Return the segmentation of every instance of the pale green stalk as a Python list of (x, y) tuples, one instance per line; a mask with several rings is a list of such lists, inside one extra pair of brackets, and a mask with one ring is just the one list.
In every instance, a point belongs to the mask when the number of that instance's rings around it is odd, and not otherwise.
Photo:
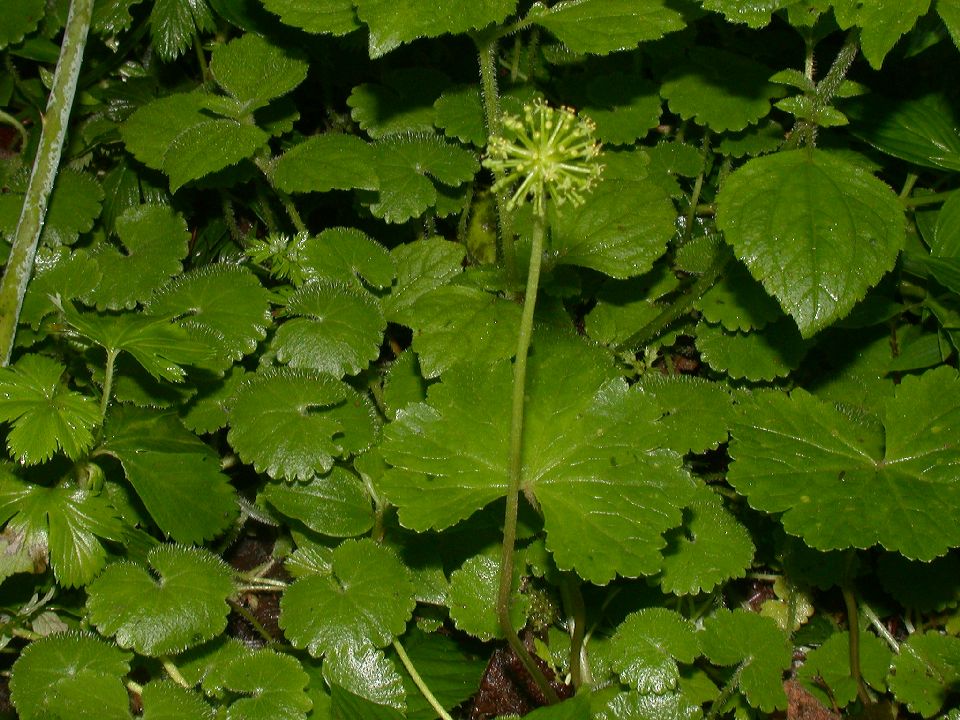
[(414, 683), (441, 720), (453, 720), (452, 717), (438, 701), (417, 671), (402, 645), (395, 639), (392, 644), (394, 649)]
[(92, 15), (94, 0), (73, 0), (70, 9), (45, 115), (38, 148), (8, 260), (0, 286), (0, 366), (8, 366), (13, 350), (17, 326), (24, 298), (31, 275), (49, 200), (61, 157)]

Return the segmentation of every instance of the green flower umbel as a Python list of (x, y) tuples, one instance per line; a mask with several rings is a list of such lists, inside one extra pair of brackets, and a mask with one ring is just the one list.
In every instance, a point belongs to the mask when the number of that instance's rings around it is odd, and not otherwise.
[(597, 160), (600, 153), (600, 144), (594, 138), (595, 124), (587, 118), (579, 117), (570, 108), (552, 108), (539, 99), (524, 107), (523, 118), (507, 115), (502, 119), (502, 135), (491, 137), (483, 165), (494, 171), (505, 173), (494, 183), (493, 190), (498, 192), (519, 183), (508, 202), (508, 207), (513, 210), (528, 197), (532, 197), (535, 213), (543, 215), (548, 196), (559, 206), (568, 201), (577, 206), (584, 201), (584, 194), (599, 180), (603, 167)]

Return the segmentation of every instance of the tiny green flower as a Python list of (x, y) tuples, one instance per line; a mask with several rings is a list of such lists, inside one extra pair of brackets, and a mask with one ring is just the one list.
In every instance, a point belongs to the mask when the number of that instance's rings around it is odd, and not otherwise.
[(578, 117), (573, 110), (565, 107), (552, 108), (540, 99), (524, 107), (523, 119), (509, 114), (502, 119), (502, 135), (491, 137), (483, 165), (491, 170), (505, 173), (493, 184), (493, 191), (498, 192), (519, 183), (508, 202), (508, 207), (513, 210), (530, 195), (533, 199), (535, 212), (543, 214), (548, 196), (559, 206), (568, 201), (575, 205), (583, 204), (585, 194), (596, 184), (604, 168), (598, 161), (601, 144), (594, 139), (595, 125), (589, 118)]

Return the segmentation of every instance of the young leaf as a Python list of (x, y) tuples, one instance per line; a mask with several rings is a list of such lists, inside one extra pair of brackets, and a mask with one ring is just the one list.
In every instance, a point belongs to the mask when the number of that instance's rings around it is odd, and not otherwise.
[(664, 0), (583, 0), (557, 3), (548, 9), (539, 3), (535, 4), (528, 17), (545, 27), (572, 50), (576, 52), (604, 54), (633, 48), (642, 42), (658, 39), (668, 33), (683, 29), (686, 25), (682, 12), (672, 7)]
[(753, 159), (727, 179), (718, 197), (717, 225), (752, 274), (795, 320), (805, 339), (847, 313), (892, 266), (904, 242), (905, 225), (902, 206), (890, 188), (861, 169), (821, 150), (798, 150)]
[(124, 527), (105, 497), (77, 487), (46, 487), (23, 481), (14, 475), (8, 466), (0, 464), (0, 522), (6, 522), (5, 534), (7, 541), (5, 553), (15, 556), (21, 549), (27, 551), (33, 562), (32, 571), (43, 570), (48, 556), (58, 582), (62, 587), (79, 587), (91, 581), (106, 563), (106, 551), (102, 540), (121, 541), (124, 537)]
[(206, 550), (172, 545), (160, 545), (149, 552), (148, 560), (156, 575), (156, 579), (139, 565), (128, 562), (113, 563), (89, 586), (87, 607), (91, 621), (102, 634), (115, 635), (119, 645), (149, 656), (159, 656), (177, 653), (214, 637), (224, 630), (229, 609), (226, 599), (234, 590), (230, 570), (222, 560)]
[(699, 642), (693, 624), (674, 611), (663, 608), (647, 608), (631, 614), (620, 624), (610, 641), (603, 646), (602, 655), (604, 663), (617, 673), (622, 681), (641, 694), (662, 695), (677, 688), (680, 676), (677, 662), (692, 663), (699, 654)]
[(302, 29), (309, 33), (338, 35), (345, 35), (361, 27), (358, 20), (351, 0), (263, 0), (264, 8), (279, 16), (284, 23)]
[(936, 513), (951, 513), (960, 506), (960, 490), (955, 482), (960, 450), (950, 439), (960, 431), (960, 383), (953, 369), (943, 367), (918, 377), (905, 377), (894, 397), (884, 403), (883, 429), (852, 419), (799, 389), (790, 394), (764, 393), (745, 405), (734, 426), (730, 454), (735, 459), (727, 479), (759, 510), (783, 513), (781, 519), (787, 532), (801, 536), (807, 544), (822, 550), (879, 545), (914, 559), (930, 560), (960, 543), (960, 530), (954, 524), (932, 521)]
[(357, 476), (340, 467), (334, 467), (328, 476), (314, 478), (308, 483), (270, 483), (263, 491), (261, 497), (286, 516), (299, 520), (310, 529), (322, 534), (335, 537), (348, 537), (361, 535), (373, 526), (373, 512), (370, 498), (363, 484)]
[(129, 669), (130, 654), (102, 641), (91, 635), (70, 634), (50, 636), (33, 642), (23, 649), (13, 666), (10, 682), (11, 698), (21, 720), (47, 720), (65, 717), (62, 711), (68, 707), (71, 720), (129, 720), (129, 700), (124, 679)]
[(693, 48), (686, 62), (674, 66), (666, 75), (660, 91), (671, 111), (686, 119), (691, 119), (716, 131), (739, 131), (767, 116), (771, 109), (770, 101), (781, 94), (781, 89), (767, 80), (773, 74), (769, 68), (744, 56), (712, 48)]
[(889, 682), (890, 687), (898, 701), (907, 705), (910, 710), (929, 718), (940, 711), (947, 700), (951, 689), (960, 683), (960, 639), (934, 632), (920, 632), (912, 635), (901, 647), (901, 651), (894, 660)]
[(321, 280), (304, 286), (291, 295), (286, 306), (287, 314), (294, 317), (286, 321), (278, 328), (273, 341), (278, 361), (295, 368), (312, 368), (334, 376), (356, 375), (378, 357), (386, 322), (377, 299), (364, 289), (357, 289), (335, 282)]
[(216, 24), (206, 0), (156, 0), (150, 15), (151, 36), (156, 50), (161, 58), (168, 61), (175, 59), (187, 49), (197, 33), (213, 29)]
[(275, 369), (249, 377), (238, 389), (230, 421), (228, 440), (246, 462), (252, 463), (257, 470), (273, 477), (289, 480), (309, 480), (317, 473), (328, 473), (335, 458), (357, 454), (370, 447), (376, 439), (378, 427), (375, 411), (367, 398), (332, 376), (310, 371)]
[[(674, 452), (661, 449), (657, 421), (661, 414), (656, 404), (617, 379), (608, 355), (573, 338), (555, 339), (538, 335), (530, 361), (521, 487), (536, 498), (544, 515), (548, 546), (561, 570), (575, 568), (584, 578), (603, 584), (618, 574), (632, 576), (657, 572), (663, 531), (679, 523), (681, 506), (694, 488)], [(387, 428), (382, 452), (388, 463), (405, 471), (386, 474), (383, 483), (386, 495), (400, 508), (401, 524), (418, 530), (447, 528), (504, 494), (507, 484), (511, 364), (503, 362), (490, 366), (453, 368), (440, 383), (430, 387), (427, 404), (408, 405)]]
[(286, 192), (325, 192), (336, 189), (343, 190), (361, 189), (376, 190), (380, 183), (376, 170), (376, 154), (373, 146), (355, 135), (327, 133), (313, 136), (287, 150), (274, 164), (273, 178), (278, 188)]
[(306, 78), (308, 65), (306, 61), (293, 56), (290, 50), (272, 44), (259, 35), (248, 33), (225, 44), (218, 45), (213, 52), (210, 64), (210, 71), (217, 82), (231, 96), (243, 104), (244, 109), (251, 110), (264, 106), (271, 100), (292, 91)]
[(123, 251), (105, 242), (95, 245), (91, 254), (98, 264), (103, 277), (101, 283), (85, 298), (101, 308), (116, 309), (132, 308), (139, 302), (147, 299), (156, 288), (181, 271), (181, 260), (185, 257), (190, 234), (183, 218), (166, 205), (142, 205), (126, 211), (118, 218), (116, 232), (123, 246)]
[(291, 643), (298, 648), (306, 648), (315, 657), (337, 652), (338, 648), (384, 647), (403, 632), (415, 604), (413, 597), (414, 589), (406, 568), (391, 550), (368, 539), (346, 541), (334, 550), (330, 575), (311, 575), (300, 579), (287, 588), (282, 597), (280, 624)]
[(227, 361), (236, 361), (255, 350), (258, 342), (265, 338), (267, 329), (271, 324), (270, 295), (250, 272), (234, 265), (215, 264), (201, 267), (181, 275), (158, 290), (144, 305), (147, 314), (173, 320), (197, 341), (216, 348), (217, 355)]
[(12, 457), (23, 465), (34, 465), (48, 460), (60, 449), (72, 460), (78, 459), (94, 442), (92, 430), (100, 423), (100, 414), (96, 403), (90, 398), (67, 388), (62, 379), (66, 369), (56, 361), (44, 356), (31, 354), (23, 357), (12, 366), (0, 368), (0, 420), (10, 423), (12, 427), (7, 435), (7, 447)]
[(722, 610), (706, 620), (700, 639), (704, 654), (713, 662), (722, 666), (738, 665), (738, 688), (743, 692), (751, 706), (755, 707), (766, 713), (786, 708), (787, 701), (782, 682), (783, 672), (789, 668), (792, 660), (792, 650), (786, 636), (771, 619), (743, 610), (728, 611)]
[(193, 690), (184, 688), (170, 681), (152, 681), (144, 686), (141, 695), (143, 707), (143, 720), (209, 720), (212, 714), (212, 708), (205, 702), (200, 694)]
[(360, 19), (369, 26), (369, 53), (371, 58), (378, 58), (402, 44), (421, 37), (437, 37), (448, 33), (458, 34), (504, 20), (515, 8), (517, 0), (479, 0), (466, 4), (453, 0), (442, 0), (426, 5), (416, 0), (356, 0), (354, 4)]
[(120, 461), (128, 479), (159, 528), (180, 543), (198, 543), (214, 537), (228, 527), (237, 514), (234, 492), (227, 477), (219, 471), (219, 455), (180, 424), (175, 415), (121, 406), (112, 411), (103, 442), (95, 453), (113, 456)]

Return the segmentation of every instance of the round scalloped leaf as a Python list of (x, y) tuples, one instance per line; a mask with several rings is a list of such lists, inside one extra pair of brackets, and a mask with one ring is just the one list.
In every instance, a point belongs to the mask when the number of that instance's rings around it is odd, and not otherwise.
[[(497, 618), (496, 607), (501, 564), (498, 556), (478, 555), (468, 559), (450, 575), (449, 593), (446, 601), (451, 618), (458, 629), (484, 641), (504, 637)], [(512, 597), (510, 612), (513, 628), (518, 631), (526, 624), (529, 601), (526, 595), (515, 593)], [(521, 568), (519, 563), (514, 564), (514, 588), (518, 583)]]
[(143, 710), (142, 720), (212, 720), (213, 710), (196, 691), (184, 688), (170, 681), (153, 681), (144, 686), (141, 695)]
[(669, 0), (582, 0), (574, 3), (559, 3), (548, 9), (538, 4), (529, 17), (539, 24), (545, 27), (574, 52), (604, 54), (633, 48), (642, 42), (658, 39), (668, 33), (683, 29), (686, 23), (682, 12), (670, 6)]
[(790, 318), (785, 318), (761, 330), (746, 333), (740, 332), (729, 332), (721, 327), (702, 322), (697, 325), (695, 343), (703, 359), (715, 370), (723, 372), (736, 379), (745, 378), (752, 381), (770, 380), (786, 376), (799, 366), (809, 346), (801, 337), (794, 322)]
[(279, 718), (286, 720), (305, 720), (313, 704), (306, 692), (309, 677), (297, 659), (290, 655), (282, 655), (270, 650), (262, 650), (249, 654), (245, 654), (229, 662), (218, 675), (223, 687), (232, 692), (246, 696), (232, 702), (226, 714), (226, 720), (272, 720)]
[(190, 234), (185, 221), (168, 206), (148, 204), (130, 208), (117, 219), (117, 234), (123, 246), (123, 251), (105, 242), (95, 245), (91, 252), (102, 273), (101, 284), (84, 298), (96, 304), (99, 309), (118, 309), (133, 308), (138, 302), (147, 300), (160, 285), (181, 271), (181, 261), (187, 254)]
[(230, 419), (228, 440), (244, 461), (253, 464), (257, 471), (288, 480), (310, 480), (316, 473), (325, 474), (332, 468), (334, 459), (360, 453), (375, 442), (378, 432), (378, 423), (374, 408), (368, 399), (333, 376), (306, 370), (274, 369), (248, 378), (238, 389)]
[(157, 291), (146, 304), (145, 309), (148, 314), (174, 319), (194, 338), (215, 348), (218, 355), (226, 360), (235, 361), (254, 351), (258, 342), (264, 338), (271, 323), (270, 294), (248, 270), (234, 265), (216, 264), (204, 266), (181, 275)]
[(677, 662), (692, 663), (700, 653), (698, 638), (693, 624), (676, 612), (663, 608), (648, 608), (630, 614), (618, 627), (615, 633), (601, 652), (606, 665), (619, 674), (620, 680), (642, 694), (662, 695), (676, 689), (680, 678)]
[(34, 329), (38, 329), (43, 318), (58, 309), (52, 297), (59, 295), (61, 300), (71, 300), (88, 294), (98, 286), (102, 278), (102, 274), (97, 263), (85, 249), (50, 248), (40, 246), (35, 259), (33, 273), (24, 300), (19, 319), (20, 324), (29, 325)]
[[(797, 673), (797, 677), (809, 691), (828, 706), (835, 702), (841, 709), (857, 698), (857, 685), (851, 676), (849, 633), (845, 631), (832, 634), (820, 647), (807, 653), (803, 664)], [(861, 632), (859, 649), (860, 655), (860, 669), (863, 679), (871, 686), (882, 693), (886, 690), (886, 680), (893, 654), (883, 641), (871, 633)]]
[(726, 666), (739, 665), (738, 687), (751, 705), (766, 713), (786, 709), (787, 701), (782, 682), (783, 673), (790, 667), (792, 660), (792, 648), (787, 637), (778, 627), (774, 620), (743, 610), (721, 610), (704, 622), (704, 631), (700, 636), (701, 646), (705, 655), (717, 665)]
[(767, 116), (771, 109), (771, 100), (781, 94), (781, 89), (767, 80), (773, 73), (769, 68), (749, 58), (714, 48), (701, 47), (690, 50), (687, 60), (674, 66), (666, 75), (660, 90), (662, 96), (667, 99), (670, 110), (685, 119), (691, 119), (717, 132), (741, 130)]
[(361, 535), (373, 526), (373, 511), (370, 497), (360, 479), (349, 471), (335, 466), (328, 476), (313, 478), (309, 483), (269, 483), (260, 496), (283, 514), (300, 521), (310, 529), (328, 536), (339, 537), (349, 537)]
[(449, 187), (455, 187), (472, 179), (479, 168), (476, 154), (432, 134), (406, 134), (390, 136), (375, 144), (375, 170), (381, 182), (370, 209), (375, 216), (389, 223), (401, 223), (418, 216), (438, 202), (438, 192), (431, 178)]
[(699, 489), (696, 498), (684, 512), (684, 525), (666, 532), (667, 547), (663, 551), (663, 568), (658, 579), (663, 590), (678, 595), (692, 595), (702, 592), (712, 592), (715, 587), (729, 580), (743, 577), (753, 561), (755, 548), (749, 532), (724, 506), (719, 496), (707, 488)]
[(181, 422), (189, 429), (198, 434), (212, 433), (224, 427), (228, 424), (235, 394), (241, 383), (249, 376), (240, 366), (233, 366), (221, 377), (207, 378), (195, 383), (198, 387), (198, 392), (185, 405), (181, 404), (180, 410)]
[(310, 279), (324, 278), (350, 284), (358, 284), (358, 277), (374, 288), (381, 289), (390, 287), (396, 272), (394, 258), (386, 248), (361, 230), (347, 227), (327, 228), (317, 236), (312, 238), (299, 249), (298, 260), (306, 277)]
[(717, 225), (751, 273), (793, 318), (806, 338), (848, 313), (893, 265), (906, 237), (903, 207), (891, 189), (866, 171), (818, 149), (782, 152), (751, 160), (726, 180), (717, 199)]
[(348, 645), (355, 646), (370, 643), (377, 647), (384, 647), (403, 631), (415, 605), (414, 588), (407, 569), (392, 550), (369, 539), (345, 541), (333, 551), (331, 575), (311, 575), (298, 580), (286, 589), (281, 600), (280, 625), (294, 647), (305, 648), (316, 658)]
[(355, 86), (347, 100), (352, 119), (372, 138), (381, 138), (391, 134), (405, 132), (432, 132), (434, 128), (434, 104), (450, 82), (448, 76), (432, 67), (416, 66), (411, 68), (388, 70), (382, 76), (380, 83), (365, 83)]
[(257, 34), (248, 33), (227, 43), (217, 45), (212, 54), (209, 69), (217, 83), (232, 96), (244, 104), (245, 109), (250, 110), (265, 105), (271, 100), (293, 90), (306, 78), (308, 65), (305, 60), (291, 56), (288, 49), (276, 46)]
[(76, 487), (46, 487), (22, 481), (10, 472), (6, 465), (0, 465), (0, 520), (7, 523), (4, 533), (7, 543), (4, 552), (8, 557), (26, 549), (32, 561), (26, 570), (37, 571), (46, 567), (47, 553), (58, 583), (64, 587), (79, 587), (91, 581), (106, 563), (107, 552), (101, 540), (122, 541), (125, 528), (104, 496), (93, 494)]
[[(49, 636), (32, 642), (23, 649), (13, 666), (10, 682), (11, 699), (21, 720), (49, 720), (68, 717), (72, 720), (129, 720), (129, 700), (124, 679), (129, 669), (130, 654), (91, 635), (68, 634)], [(69, 711), (69, 716), (62, 714)]]
[(276, 161), (273, 172), (273, 179), (278, 188), (286, 192), (325, 192), (336, 189), (343, 190), (361, 189), (376, 190), (380, 183), (376, 170), (376, 154), (372, 145), (354, 135), (328, 133), (311, 137), (289, 149)]
[[(102, 187), (92, 175), (65, 167), (58, 172), (43, 225), (40, 244), (49, 247), (74, 244), (81, 233), (89, 232), (100, 212), (104, 194)], [(12, 236), (18, 223), (28, 180), (27, 173), (18, 173), (9, 180), (9, 187), (0, 197), (0, 238), (5, 234)]]
[(338, 693), (333, 692), (335, 712), (334, 717), (356, 720), (402, 720), (407, 716), (400, 713), (406, 709), (404, 681), (393, 660), (385, 655), (383, 651), (372, 646), (369, 641), (349, 639), (335, 647), (328, 653), (322, 666), (323, 678), (332, 689), (345, 689), (357, 705), (353, 712), (343, 711)]
[(24, 356), (12, 366), (0, 368), (0, 420), (12, 424), (6, 438), (8, 451), (20, 464), (33, 465), (47, 461), (60, 449), (72, 460), (79, 458), (94, 442), (92, 430), (100, 423), (100, 413), (96, 403), (90, 398), (68, 389), (61, 379), (66, 369), (51, 358), (33, 354)]
[(894, 660), (889, 684), (898, 702), (906, 704), (911, 711), (928, 718), (940, 711), (951, 692), (960, 682), (960, 639), (931, 632), (913, 634), (901, 647), (901, 651)]
[(354, 4), (360, 19), (369, 26), (369, 53), (371, 58), (381, 57), (401, 44), (423, 37), (436, 37), (446, 34), (457, 34), (484, 27), (492, 23), (503, 21), (516, 8), (516, 0), (474, 0), (469, 3), (463, 3), (458, 0), (437, 0), (426, 5), (419, 0), (356, 0)]
[[(662, 412), (652, 399), (627, 388), (605, 350), (587, 345), (577, 337), (536, 335), (528, 373), (521, 488), (536, 497), (544, 516), (548, 547), (561, 570), (575, 568), (583, 578), (602, 585), (617, 575), (634, 576), (658, 572), (664, 531), (680, 523), (681, 509), (695, 487), (681, 467), (679, 454), (662, 447), (658, 422)], [(442, 529), (457, 523), (504, 494), (507, 486), (512, 364), (505, 360), (491, 366), (457, 366), (430, 388), (427, 402), (408, 405), (388, 427), (382, 448), (384, 459), (404, 472), (388, 473), (382, 481), (384, 492), (399, 509), (400, 523), (415, 530)]]
[(957, 482), (960, 448), (954, 439), (960, 435), (960, 381), (955, 370), (944, 367), (917, 377), (905, 377), (893, 397), (884, 403), (883, 425), (856, 420), (799, 389), (790, 394), (765, 393), (744, 404), (734, 425), (730, 454), (734, 459), (727, 479), (755, 508), (772, 513), (783, 513), (781, 520), (787, 532), (802, 537), (807, 544), (822, 550), (869, 547), (878, 544), (911, 558), (929, 561), (960, 543), (960, 525), (941, 521), (960, 512), (960, 486)]
[(770, 323), (783, 317), (783, 313), (776, 301), (767, 294), (762, 285), (755, 280), (743, 264), (738, 262), (731, 262), (721, 280), (699, 299), (695, 305), (705, 319), (713, 325), (721, 324), (728, 331), (745, 331), (762, 329)]
[(390, 293), (383, 301), (384, 313), (389, 321), (402, 323), (406, 313), (412, 308), (420, 297), (434, 289), (448, 283), (463, 272), (462, 264), (465, 256), (465, 250), (462, 244), (450, 242), (437, 236), (399, 245), (390, 253), (396, 265), (396, 279)]
[(10, 45), (19, 43), (25, 36), (33, 31), (44, 16), (46, 8), (44, 0), (12, 0), (4, 9), (5, 21), (0, 26), (0, 50)]
[(378, 300), (366, 290), (353, 288), (337, 282), (317, 281), (304, 286), (291, 295), (286, 306), (287, 314), (294, 317), (283, 323), (276, 332), (273, 342), (278, 361), (296, 368), (312, 368), (337, 377), (357, 374), (378, 357), (387, 323), (380, 308)]
[(665, 253), (667, 242), (675, 232), (676, 211), (669, 197), (649, 181), (626, 182), (608, 180), (602, 182), (588, 194), (583, 204), (578, 207), (567, 207), (551, 222), (552, 240), (548, 256), (555, 264), (588, 267), (619, 279), (640, 275), (651, 269), (655, 261)]
[(160, 545), (151, 550), (147, 557), (156, 577), (137, 564), (122, 562), (111, 565), (88, 587), (88, 610), (91, 623), (102, 633), (115, 636), (119, 645), (153, 657), (177, 653), (217, 636), (225, 629), (229, 607), (226, 601), (234, 590), (230, 568), (219, 558), (204, 549), (170, 545)]
[(659, 423), (663, 445), (682, 453), (702, 453), (726, 441), (733, 414), (732, 398), (726, 385), (685, 375), (664, 375), (657, 373), (648, 373), (641, 378), (636, 386), (638, 391), (654, 399), (662, 413)]
[(345, 35), (361, 27), (357, 17), (351, 0), (262, 0), (264, 7), (271, 12), (279, 16), (285, 24), (316, 34), (330, 34), (336, 36)]
[(960, 556), (955, 553), (926, 562), (911, 561), (898, 554), (891, 554), (882, 555), (877, 561), (877, 576), (885, 590), (904, 606), (922, 613), (941, 612), (949, 608), (955, 608), (960, 602)]

